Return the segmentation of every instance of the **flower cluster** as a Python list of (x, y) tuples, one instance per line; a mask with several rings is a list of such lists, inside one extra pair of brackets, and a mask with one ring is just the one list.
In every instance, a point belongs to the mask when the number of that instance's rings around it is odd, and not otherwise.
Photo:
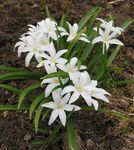
[[(17, 48), (19, 58), (21, 55), (21, 53), (27, 53), (25, 60), (25, 64), (27, 68), (31, 60), (34, 55), (38, 63), (37, 67), (44, 67), (47, 74), (54, 73), (58, 71), (64, 71), (67, 75), (66, 77), (61, 76), (57, 76), (49, 78), (45, 78), (41, 83), (42, 87), (45, 83), (45, 97), (52, 96), (53, 101), (43, 104), (42, 107), (46, 107), (52, 109), (53, 109), (49, 122), (49, 125), (53, 123), (59, 115), (61, 122), (65, 127), (66, 121), (66, 115), (65, 111), (77, 111), (81, 109), (79, 106), (72, 104), (83, 98), (88, 106), (94, 106), (95, 110), (99, 109), (98, 108), (98, 103), (97, 99), (100, 99), (106, 102), (110, 102), (106, 96), (106, 95), (110, 95), (108, 92), (101, 88), (98, 88), (97, 85), (98, 84), (96, 80), (91, 80), (90, 76), (86, 69), (88, 68), (84, 65), (78, 66), (78, 58), (72, 56), (69, 60), (66, 56), (65, 58), (66, 53), (68, 53), (68, 49), (64, 49), (58, 50), (55, 45), (59, 38), (64, 38), (66, 41), (66, 43), (72, 42), (76, 38), (79, 33), (79, 28), (77, 22), (72, 25), (68, 22), (66, 24), (67, 28), (60, 27), (57, 23), (49, 18), (45, 18), (47, 19), (38, 22), (36, 26), (30, 24), (27, 32), (21, 36), (20, 41), (16, 43), (15, 48)], [(124, 30), (118, 27), (114, 27), (112, 21), (108, 22), (101, 19), (97, 19), (102, 22), (98, 30), (95, 26), (94, 30), (99, 32), (99, 36), (93, 39), (92, 44), (98, 43), (99, 42), (103, 42), (103, 54), (106, 46), (106, 51), (109, 47), (109, 44), (123, 45), (123, 43), (114, 38), (118, 35)], [(82, 41), (87, 43), (91, 43), (88, 37), (85, 33), (81, 33), (78, 39)]]

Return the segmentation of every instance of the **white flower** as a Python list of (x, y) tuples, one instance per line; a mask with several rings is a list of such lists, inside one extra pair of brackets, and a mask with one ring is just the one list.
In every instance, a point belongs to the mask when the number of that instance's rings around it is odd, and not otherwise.
[(42, 22), (38, 22), (39, 28), (40, 31), (44, 33), (47, 33), (49, 37), (50, 37), (55, 40), (57, 40), (57, 36), (56, 32), (57, 28), (56, 30), (57, 23), (50, 19), (51, 18), (45, 18), (47, 19), (40, 21)]
[(69, 103), (73, 103), (75, 101), (81, 96), (83, 97), (88, 105), (89, 106), (94, 105), (96, 111), (98, 108), (98, 104), (97, 100), (96, 100), (93, 98), (101, 99), (107, 102), (109, 102), (109, 101), (105, 95), (104, 94), (110, 95), (109, 93), (104, 90), (100, 88), (95, 87), (97, 86), (97, 81), (91, 80), (89, 75), (86, 71), (81, 73), (79, 79), (77, 80), (73, 80), (74, 87), (73, 85), (70, 85), (64, 88), (62, 92), (62, 95), (67, 94), (65, 93), (73, 92), (73, 93), (69, 101)]
[[(41, 84), (41, 85), (45, 84), (49, 84), (46, 86), (45, 93), (45, 97), (48, 97), (52, 91), (55, 87), (60, 86), (60, 79), (62, 83), (63, 84), (65, 84), (68, 80), (68, 78), (63, 78), (65, 79), (61, 78), (59, 79), (58, 77), (51, 77), (53, 78), (44, 79)], [(47, 64), (46, 62), (45, 64), (45, 68), (47, 73), (50, 74), (50, 73), (57, 72), (57, 70), (56, 66)]]
[(53, 109), (53, 110), (50, 117), (49, 121), (49, 125), (50, 125), (55, 121), (58, 116), (59, 116), (61, 122), (64, 127), (66, 123), (66, 115), (65, 111), (72, 111), (72, 110), (76, 111), (80, 110), (80, 107), (79, 107), (75, 105), (67, 104), (67, 101), (68, 103), (70, 97), (70, 93), (66, 94), (63, 98), (61, 95), (62, 90), (60, 89), (54, 91), (53, 90), (52, 95), (54, 102), (49, 102), (42, 105), (44, 107), (50, 108)]
[[(94, 44), (99, 42), (103, 42), (103, 55), (106, 47), (106, 51), (108, 49), (110, 44), (121, 45), (121, 46), (124, 45), (122, 42), (115, 38), (117, 34), (120, 34), (121, 33), (121, 29), (118, 27), (113, 27), (112, 23), (113, 25), (113, 22), (112, 21), (108, 22), (103, 22), (102, 25), (99, 25), (103, 28), (99, 28), (99, 36), (95, 38), (94, 39), (92, 42)], [(97, 31), (97, 28), (94, 28), (95, 31)]]
[[(71, 41), (77, 36), (78, 32), (78, 24), (76, 23), (73, 24), (73, 26), (68, 22), (67, 21), (69, 28), (69, 33), (63, 28), (62, 27), (58, 27), (58, 28), (61, 32), (61, 36), (63, 36), (68, 35), (67, 42)], [(84, 33), (82, 33), (79, 39), (80, 40), (84, 41), (89, 43), (90, 41), (88, 39), (86, 34)]]
[(39, 67), (43, 65), (44, 65), (44, 63), (47, 63), (54, 65), (57, 64), (64, 64), (68, 61), (65, 59), (60, 57), (63, 55), (63, 54), (67, 52), (67, 49), (59, 50), (56, 54), (56, 52), (53, 42), (51, 42), (51, 45), (50, 43), (48, 47), (47, 45), (47, 50), (46, 48), (48, 54), (43, 53), (39, 56), (45, 58), (45, 59), (43, 64), (41, 61), (41, 65), (40, 63), (37, 67)]
[(25, 63), (26, 67), (28, 67), (31, 60), (34, 55), (36, 59), (38, 62), (41, 62), (42, 59), (40, 55), (44, 50), (45, 52), (45, 47), (40, 44), (37, 39), (35, 39), (30, 36), (22, 36), (20, 39), (20, 41), (16, 43), (15, 48), (18, 47), (18, 55), (20, 58), (21, 53), (25, 53), (28, 52), (27, 57), (26, 55)]
[(58, 64), (57, 67), (65, 72), (67, 72), (68, 73), (71, 80), (73, 80), (77, 78), (79, 76), (80, 72), (79, 70), (83, 70), (86, 69), (86, 66), (83, 65), (82, 64), (78, 70), (77, 61), (79, 60), (75, 57), (73, 57), (68, 64), (64, 65), (66, 64)]
[[(100, 18), (98, 18), (96, 19), (102, 22), (101, 25), (101, 26), (104, 30), (107, 26), (107, 25), (111, 24), (112, 26), (111, 27), (111, 31), (114, 31), (114, 33), (119, 35), (125, 30), (120, 27), (114, 27), (113, 25), (113, 21), (112, 20), (108, 22)], [(96, 27), (96, 29), (97, 29), (97, 28)]]

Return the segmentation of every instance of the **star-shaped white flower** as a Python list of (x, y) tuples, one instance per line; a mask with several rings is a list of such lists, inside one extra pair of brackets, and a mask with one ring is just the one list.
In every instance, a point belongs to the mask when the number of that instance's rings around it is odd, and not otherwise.
[(81, 65), (79, 69), (77, 65), (78, 59), (75, 57), (73, 57), (70, 61), (69, 63), (65, 64), (58, 64), (57, 67), (65, 72), (67, 72), (68, 73), (71, 80), (73, 80), (77, 78), (79, 76), (80, 72), (79, 70), (83, 70), (87, 68), (85, 67), (87, 66)]
[[(123, 46), (124, 44), (122, 42), (115, 38), (117, 34), (118, 34), (122, 31), (120, 29), (116, 28), (114, 28), (112, 24), (114, 23), (111, 21), (106, 23), (105, 22), (100, 25), (101, 27), (102, 25), (102, 29), (100, 26), (99, 31), (99, 36), (95, 38), (94, 39), (92, 42), (94, 44), (99, 42), (103, 42), (103, 55), (105, 51), (106, 50), (108, 49), (110, 44), (120, 45)], [(94, 28), (95, 31), (97, 31), (97, 28)]]
[(51, 18), (46, 18), (46, 19), (41, 21), (41, 22), (38, 23), (40, 31), (44, 33), (47, 33), (49, 37), (50, 37), (55, 40), (57, 40), (58, 37), (57, 36), (56, 32), (57, 28), (56, 30), (57, 23), (50, 19)]
[[(79, 24), (75, 23), (72, 25), (68, 22), (67, 21), (69, 28), (69, 33), (62, 27), (58, 27), (58, 28), (61, 32), (61, 36), (63, 36), (67, 35), (67, 37), (68, 35), (67, 42), (71, 41), (77, 36), (78, 32), (78, 25)], [(90, 42), (87, 37), (88, 36), (84, 33), (82, 33), (79, 39), (80, 40), (84, 41), (89, 43)]]
[(63, 90), (59, 89), (54, 91), (53, 90), (52, 95), (54, 102), (49, 102), (42, 105), (44, 107), (50, 108), (53, 109), (53, 110), (50, 117), (49, 121), (49, 125), (50, 125), (55, 121), (58, 116), (59, 116), (61, 122), (64, 127), (66, 123), (66, 115), (65, 111), (76, 111), (80, 110), (80, 107), (76, 106), (77, 105), (67, 104), (67, 101), (68, 103), (70, 97), (70, 93), (66, 94), (63, 98), (61, 95), (62, 91)]
[(91, 80), (89, 74), (85, 71), (81, 73), (79, 79), (77, 80), (73, 80), (73, 84), (75, 85), (70, 85), (64, 88), (62, 92), (62, 95), (67, 94), (65, 93), (73, 92), (73, 93), (69, 101), (69, 103), (73, 103), (74, 102), (81, 96), (83, 97), (88, 105), (89, 106), (94, 105), (96, 111), (98, 108), (98, 104), (97, 100), (96, 100), (93, 98), (101, 99), (107, 102), (109, 102), (109, 101), (105, 95), (104, 94), (110, 95), (109, 93), (104, 90), (100, 88), (95, 87), (97, 86), (97, 81)]
[(45, 46), (41, 44), (38, 40), (39, 39), (34, 39), (33, 37), (29, 36), (25, 36), (23, 35), (20, 39), (20, 41), (16, 43), (15, 48), (15, 49), (18, 48), (17, 51), (18, 49), (18, 55), (20, 58), (21, 53), (25, 53), (28, 52), (27, 57), (26, 55), (25, 63), (26, 67), (28, 67), (31, 60), (34, 55), (36, 59), (39, 63), (40, 61), (41, 63), (42, 59), (40, 55), (41, 53), (45, 51)]
[(47, 54), (45, 53), (43, 53), (39, 56), (46, 59), (37, 66), (38, 67), (43, 66), (45, 62), (46, 63), (54, 65), (57, 64), (64, 64), (68, 61), (60, 56), (64, 55), (63, 54), (67, 52), (67, 49), (59, 50), (56, 54), (56, 50), (53, 43), (52, 41), (50, 45), (49, 43), (49, 47), (48, 45), (47, 47), (46, 51), (47, 49)]
[[(60, 84), (61, 81), (63, 85), (64, 84), (67, 83), (68, 79), (69, 78), (63, 78), (65, 79), (61, 78), (60, 79), (57, 77), (51, 77), (53, 78), (44, 79), (41, 83), (41, 85), (45, 84), (49, 84), (46, 86), (45, 93), (45, 97), (48, 97), (52, 91), (55, 87), (60, 86), (61, 82)], [(57, 70), (56, 66), (47, 64), (46, 62), (45, 64), (45, 68), (47, 73), (50, 74), (50, 73), (57, 72)]]

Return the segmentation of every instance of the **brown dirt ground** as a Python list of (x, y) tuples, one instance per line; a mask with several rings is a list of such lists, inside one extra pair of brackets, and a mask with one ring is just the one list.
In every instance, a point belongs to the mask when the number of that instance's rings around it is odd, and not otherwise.
[[(50, 9), (50, 10), (53, 15), (58, 20), (60, 19), (62, 14), (67, 10), (69, 14), (69, 20), (72, 22), (77, 21), (91, 8), (95, 6), (100, 6), (104, 8), (103, 12), (100, 17), (111, 15), (114, 16), (118, 25), (122, 22), (129, 18), (133, 18), (134, 2), (133, 0), (121, 0), (111, 5), (108, 3), (112, 1), (102, 0), (69, 0), (48, 0), (44, 1), (42, 0), (38, 1), (34, 0), (33, 1), (29, 0), (0, 0), (0, 64), (12, 66), (24, 67), (24, 58), (19, 59), (16, 54), (13, 50), (14, 45), (18, 40), (21, 34), (27, 30), (27, 24), (34, 24), (39, 21), (45, 18), (44, 9), (46, 3)], [(133, 118), (128, 121), (118, 120), (114, 117), (109, 117), (104, 114), (96, 112), (79, 112), (75, 117), (75, 125), (79, 139), (81, 144), (80, 145), (82, 150), (134, 150), (134, 120)], [(21, 112), (5, 112), (0, 112), (0, 150), (45, 150), (45, 145), (33, 146), (31, 141), (40, 139), (44, 140), (48, 134), (42, 133), (35, 134), (33, 130), (31, 130), (33, 127), (33, 123), (29, 121), (27, 112), (19, 111)], [(115, 76), (125, 79), (134, 79), (134, 60), (133, 41), (134, 37), (133, 33), (133, 25), (131, 25), (127, 31), (123, 34), (122, 39), (125, 44), (117, 59), (113, 65), (116, 67), (121, 67), (125, 68), (124, 72), (117, 72)], [(110, 91), (112, 95), (110, 108), (122, 111), (129, 113), (134, 113), (134, 85), (124, 85), (126, 86), (114, 87)], [(0, 103), (5, 104), (3, 103), (13, 104), (17, 102), (18, 97), (0, 88)], [(59, 143), (52, 145), (47, 149), (52, 150), (58, 150), (63, 149), (62, 142), (61, 140)], [(24, 82), (12, 82), (15, 86), (25, 87), (30, 83)], [(42, 122), (42, 127), (46, 128), (46, 123)], [(49, 129), (50, 134), (52, 129)]]

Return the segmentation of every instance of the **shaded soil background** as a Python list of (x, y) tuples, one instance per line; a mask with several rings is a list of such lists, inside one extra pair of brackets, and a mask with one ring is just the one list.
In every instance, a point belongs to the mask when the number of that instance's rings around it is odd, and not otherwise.
[[(36, 22), (41, 20), (45, 18), (44, 8), (46, 4), (47, 4), (53, 16), (58, 20), (59, 20), (64, 12), (68, 11), (68, 20), (72, 22), (78, 21), (88, 10), (96, 6), (100, 6), (104, 9), (100, 16), (101, 17), (112, 15), (115, 19), (118, 26), (122, 22), (129, 18), (134, 18), (133, 9), (134, 11), (134, 2), (133, 0), (108, 1), (104, 0), (63, 0), (48, 0), (44, 1), (42, 0), (38, 1), (34, 0), (33, 1), (29, 0), (0, 0), (0, 64), (5, 65), (11, 66), (24, 67), (24, 57), (18, 58), (17, 53), (13, 52), (14, 45), (18, 40), (21, 34), (27, 31), (27, 24), (36, 24)], [(75, 124), (80, 143), (81, 150), (134, 150), (134, 120), (132, 116), (130, 121), (118, 120), (114, 117), (107, 116), (104, 114), (96, 112), (80, 112), (74, 116)], [(33, 140), (43, 140), (47, 138), (48, 134), (44, 133), (39, 133), (35, 134), (33, 130), (33, 122), (28, 120), (28, 115), (27, 111), (11, 112), (4, 111), (0, 113), (0, 150), (45, 150), (46, 145), (42, 144), (43, 145), (34, 146), (32, 143)], [(133, 29), (134, 25), (131, 25), (123, 34), (121, 38), (125, 45), (120, 52), (120, 53), (113, 65), (115, 67), (120, 67), (124, 68), (124, 71), (119, 71), (115, 73), (115, 76), (122, 79), (134, 79), (134, 50), (133, 44), (134, 40)], [(111, 102), (110, 109), (114, 109), (119, 110), (123, 112), (134, 114), (134, 84), (117, 87), (110, 88), (110, 93), (112, 93)], [(0, 88), (0, 103), (3, 104), (7, 103), (10, 104), (14, 104), (18, 101), (18, 97)], [(26, 87), (30, 82), (11, 81), (11, 84), (17, 87)], [(52, 145), (47, 149), (52, 150), (58, 150), (63, 149), (62, 140), (56, 144)], [(47, 123), (42, 122), (42, 127), (47, 130)], [(34, 68), (34, 62), (30, 66)], [(50, 129), (49, 134), (53, 131)], [(110, 4), (111, 1), (114, 2)]]

